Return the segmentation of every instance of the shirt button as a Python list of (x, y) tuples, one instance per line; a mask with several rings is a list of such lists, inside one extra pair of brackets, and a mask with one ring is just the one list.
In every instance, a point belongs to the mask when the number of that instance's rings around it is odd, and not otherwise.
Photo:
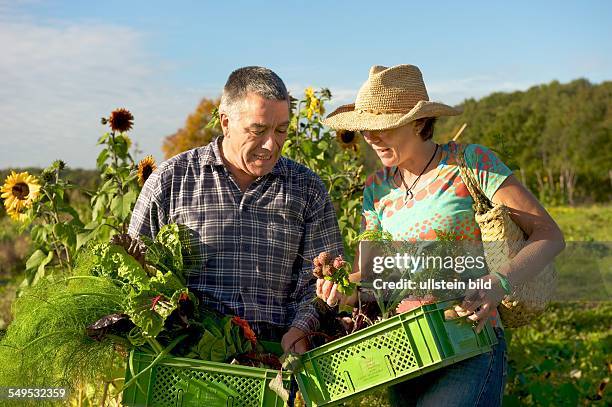
[(243, 251), (248, 252), (250, 252), (251, 248), (252, 247), (248, 244), (244, 244), (243, 247)]

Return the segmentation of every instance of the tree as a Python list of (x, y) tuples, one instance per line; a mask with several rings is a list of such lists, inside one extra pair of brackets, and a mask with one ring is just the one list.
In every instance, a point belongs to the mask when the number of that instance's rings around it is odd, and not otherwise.
[(532, 87), (526, 91), (507, 93), (494, 93), (477, 101), (470, 99), (464, 101), (462, 105), (464, 112), (461, 116), (440, 119), (435, 126), (437, 135), (452, 134), (452, 130), (464, 122), (469, 124), (459, 141), (484, 144), (496, 150), (503, 160), (518, 167), (517, 175), (545, 204), (574, 204), (592, 201), (609, 201), (612, 196), (609, 143), (612, 131), (612, 81), (606, 81), (599, 84), (592, 84), (586, 79), (578, 79), (564, 85), (556, 81)]
[(162, 150), (166, 159), (187, 150), (207, 144), (214, 138), (222, 132), (217, 128), (206, 128), (206, 126), (211, 119), (213, 111), (218, 107), (220, 100), (216, 99), (214, 100), (203, 98), (194, 112), (187, 117), (184, 127), (180, 129), (175, 133), (166, 137), (162, 146)]

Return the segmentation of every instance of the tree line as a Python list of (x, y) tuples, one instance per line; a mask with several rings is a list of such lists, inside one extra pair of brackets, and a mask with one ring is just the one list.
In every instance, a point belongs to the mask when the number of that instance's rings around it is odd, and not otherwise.
[(612, 82), (608, 81), (595, 85), (583, 78), (565, 84), (556, 81), (532, 87), (526, 91), (507, 93), (497, 92), (479, 100), (467, 99), (460, 106), (465, 112), (459, 116), (442, 119), (436, 124), (436, 132), (450, 138), (465, 122), (467, 126), (458, 141), (482, 144), (493, 148), (505, 162), (509, 163), (517, 176), (546, 204), (574, 204), (594, 202), (609, 202), (612, 196)]

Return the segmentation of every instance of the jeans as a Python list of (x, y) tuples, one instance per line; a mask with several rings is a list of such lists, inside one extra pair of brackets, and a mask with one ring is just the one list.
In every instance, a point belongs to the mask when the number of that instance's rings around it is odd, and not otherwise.
[(501, 406), (507, 373), (507, 353), (503, 330), (499, 328), (494, 328), (498, 341), (491, 351), (465, 360), (405, 382), (389, 387), (390, 406), (423, 406), (466, 407), (479, 406), (488, 407)]

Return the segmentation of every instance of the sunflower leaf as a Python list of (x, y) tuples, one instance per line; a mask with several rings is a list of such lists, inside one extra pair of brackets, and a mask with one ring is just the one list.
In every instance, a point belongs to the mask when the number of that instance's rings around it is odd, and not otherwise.
[(55, 252), (51, 251), (48, 254), (41, 262), (38, 266), (37, 270), (32, 279), (31, 284), (34, 284), (42, 278), (44, 277), (45, 273), (45, 269), (46, 265), (50, 263), (53, 258)]
[(59, 241), (67, 247), (71, 248), (76, 246), (76, 235), (74, 229), (70, 226), (63, 222), (59, 222), (61, 223), (56, 223), (53, 227), (53, 232)]
[(90, 222), (87, 227), (83, 232), (77, 234), (76, 239), (76, 246), (77, 250), (83, 246), (96, 236), (100, 227), (102, 226), (102, 224), (98, 225), (94, 222)]
[(125, 159), (127, 158), (128, 150), (128, 146), (125, 138), (123, 137), (118, 137), (120, 136), (116, 137), (115, 136), (113, 149), (116, 155), (121, 159)]
[(137, 190), (132, 189), (124, 195), (123, 200), (123, 206), (122, 219), (126, 219), (131, 215), (133, 206), (135, 203), (139, 195)]
[(131, 214), (133, 206), (138, 196), (138, 192), (135, 190), (131, 190), (124, 195), (118, 195), (114, 197), (111, 203), (111, 209), (112, 213), (120, 219), (124, 220), (128, 219)]
[(99, 219), (105, 214), (107, 205), (108, 205), (108, 197), (104, 192), (96, 197), (95, 198), (95, 202), (93, 205), (92, 215), (93, 219)]
[(102, 168), (104, 165), (108, 157), (108, 151), (107, 149), (103, 149), (98, 156), (96, 163), (96, 164), (98, 168)]
[(37, 268), (46, 257), (47, 256), (42, 250), (38, 249), (30, 256), (26, 263), (26, 271), (29, 271)]
[(72, 223), (82, 228), (83, 224), (80, 219), (80, 217), (76, 210), (73, 207), (62, 202), (57, 206), (57, 210), (71, 215), (73, 219), (72, 219), (71, 223)]
[(104, 144), (106, 142), (110, 135), (110, 133), (106, 132), (108, 133), (103, 134), (98, 140), (98, 145)]

